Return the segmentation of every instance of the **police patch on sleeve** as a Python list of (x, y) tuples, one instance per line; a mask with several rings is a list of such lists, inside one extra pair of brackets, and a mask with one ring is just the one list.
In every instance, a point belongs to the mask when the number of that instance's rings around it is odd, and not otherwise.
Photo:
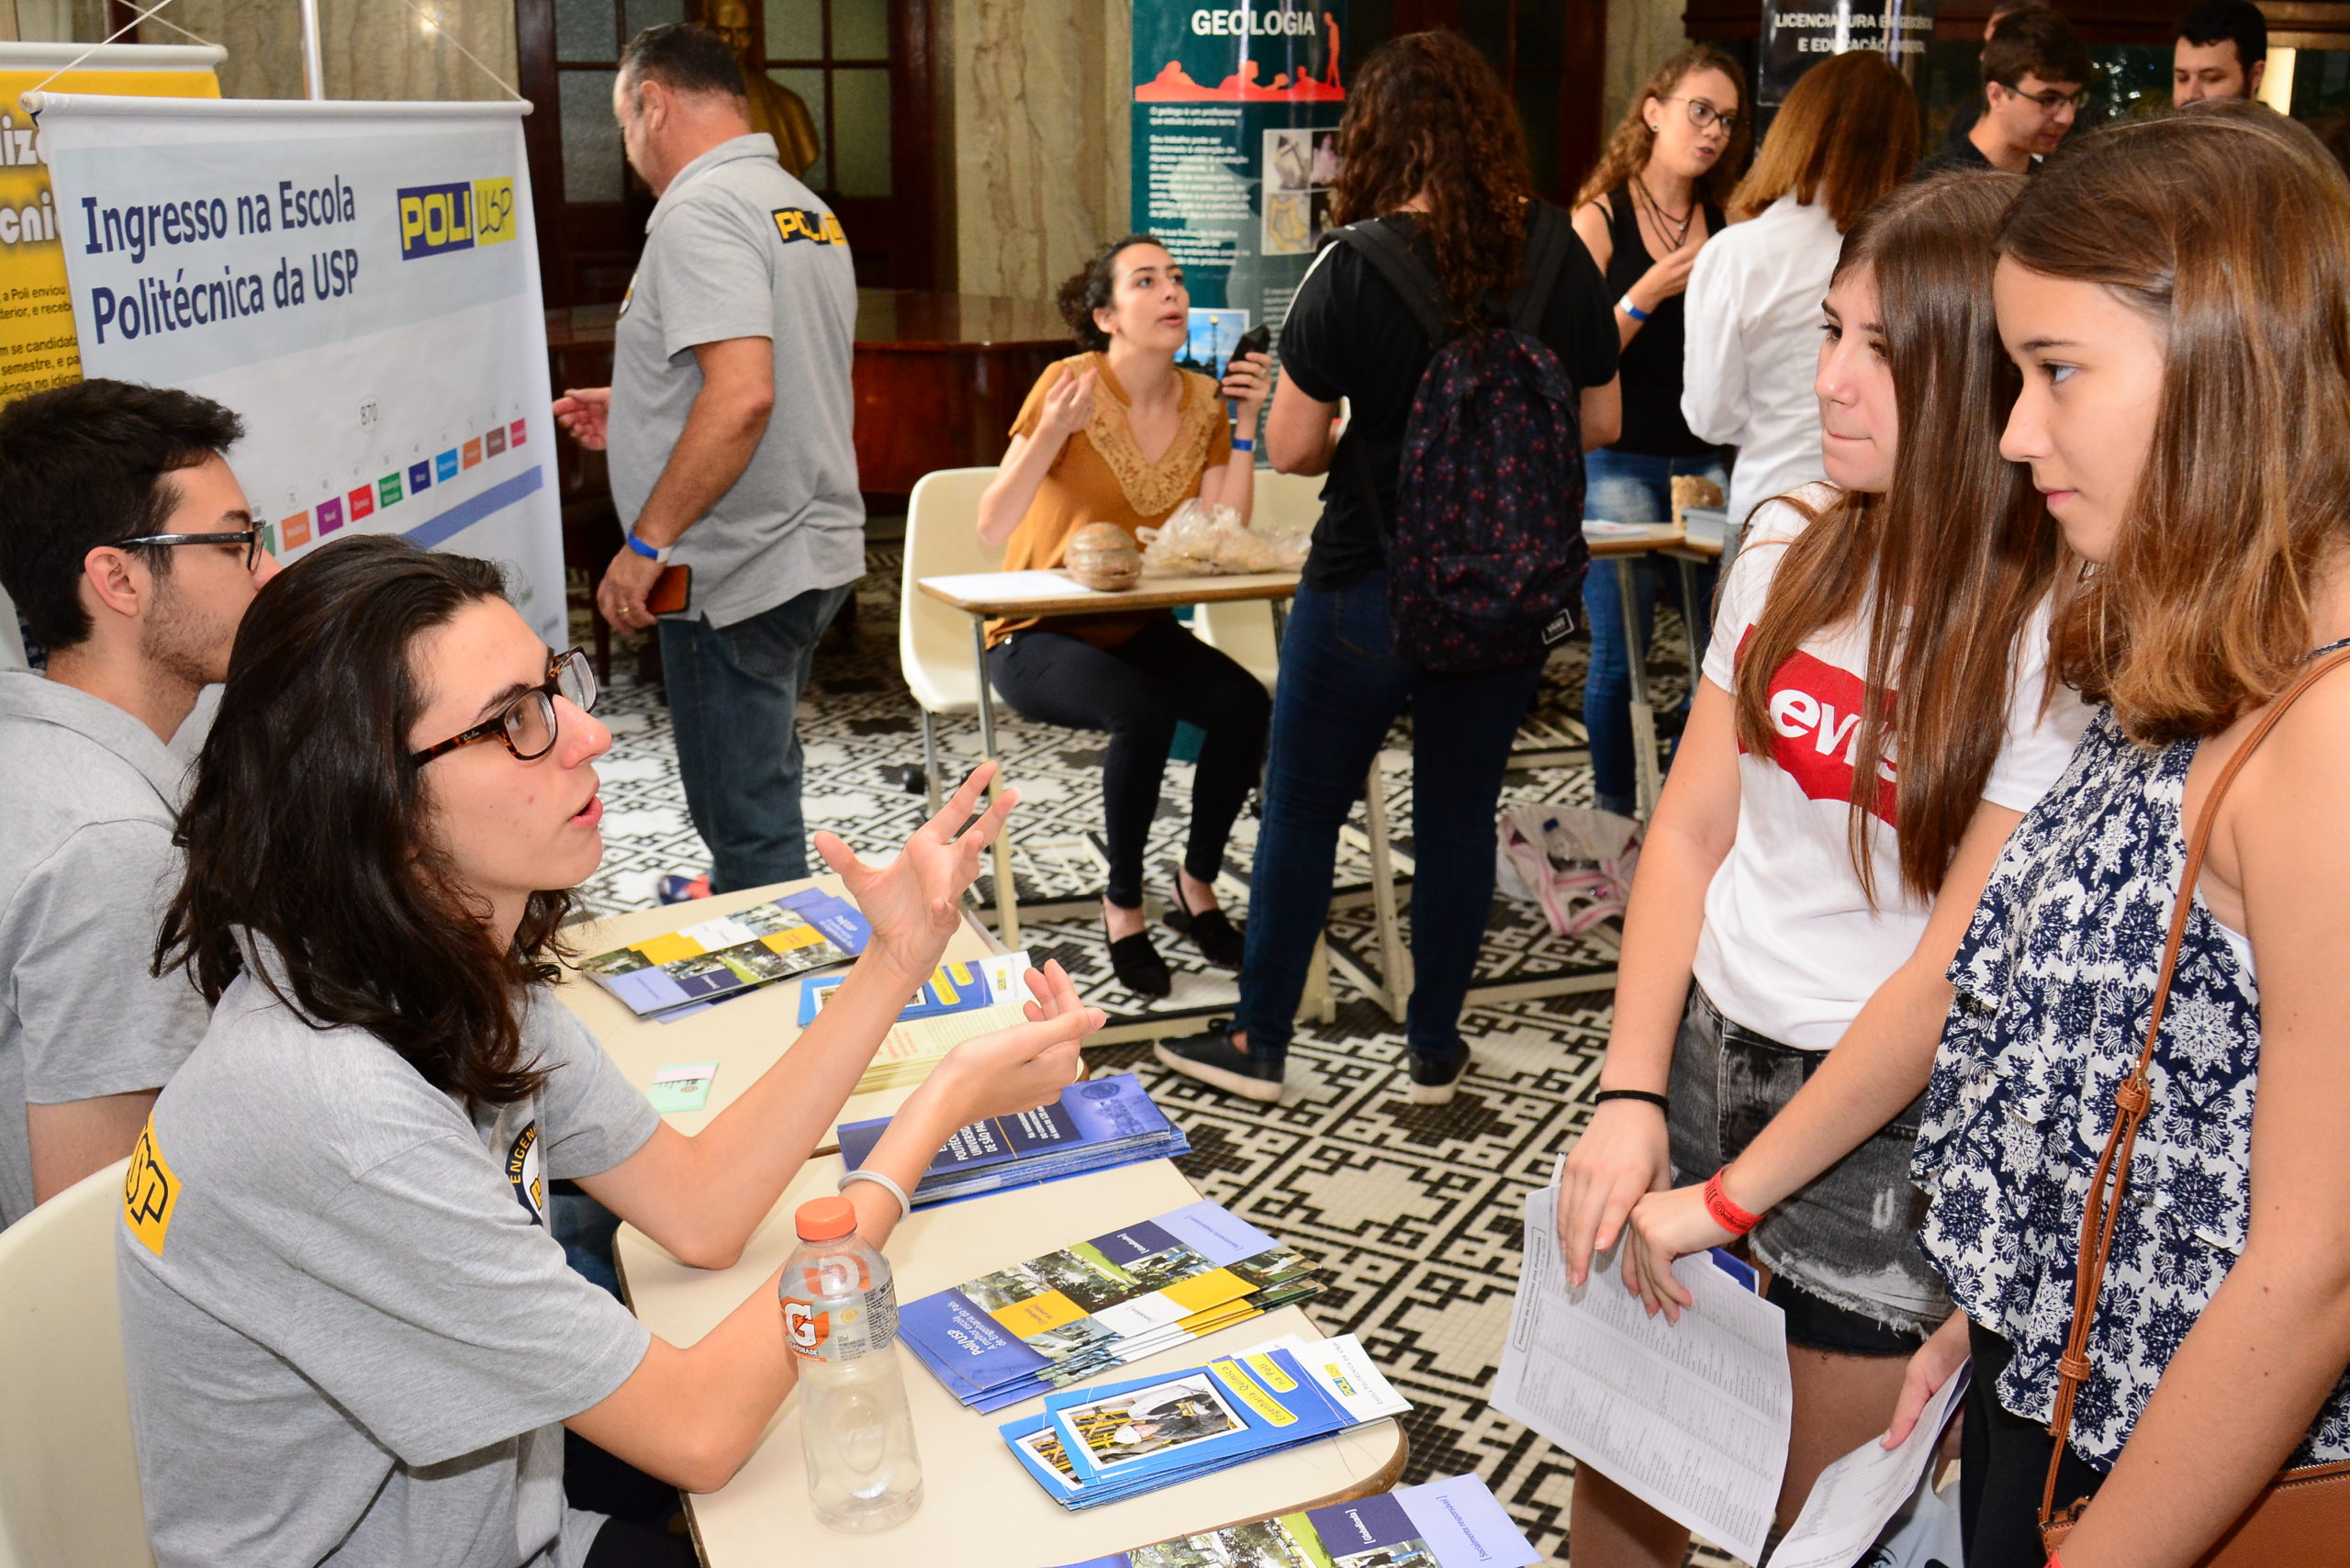
[(524, 1126), (514, 1140), (506, 1158), (505, 1169), (517, 1200), (537, 1225), (546, 1227), (544, 1182), (542, 1168), (538, 1124), (533, 1120)]
[(126, 1223), (137, 1238), (159, 1258), (162, 1255), (167, 1234), (180, 1190), (179, 1181), (163, 1159), (156, 1141), (151, 1114), (130, 1155), (124, 1183), (124, 1208)]
[(831, 213), (794, 208), (774, 209), (771, 215), (783, 243), (808, 241), (827, 245), (845, 244), (845, 234), (836, 216)]

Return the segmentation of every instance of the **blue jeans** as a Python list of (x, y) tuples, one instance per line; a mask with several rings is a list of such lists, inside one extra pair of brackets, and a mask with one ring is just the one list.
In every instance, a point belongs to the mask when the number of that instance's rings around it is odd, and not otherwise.
[[(1590, 638), (1590, 656), (1583, 698), (1583, 713), (1594, 772), (1595, 804), (1601, 809), (1633, 815), (1638, 802), (1630, 714), (1630, 662), (1621, 598), (1625, 577), (1630, 577), (1643, 651), (1651, 638), (1654, 602), (1661, 588), (1678, 599), (1678, 572), (1662, 571), (1645, 556), (1624, 561), (1595, 562), (1584, 579), (1583, 597)], [(1602, 449), (1586, 454), (1585, 518), (1627, 523), (1662, 522), (1672, 518), (1670, 480), (1693, 474), (1727, 487), (1727, 472), (1718, 454), (1669, 459)], [(1695, 574), (1701, 601), (1693, 613), (1707, 614), (1717, 570), (1709, 565)]]
[(808, 679), (818, 640), (851, 591), (846, 585), (802, 593), (767, 611), (722, 629), (702, 619), (664, 618), (659, 623), (663, 664), (680, 775), (692, 823), (711, 853), (711, 890), (722, 892), (802, 878), (808, 874), (801, 799), (802, 748), (796, 727), (796, 708)]
[(1299, 588), (1281, 655), (1236, 1028), (1246, 1033), (1250, 1052), (1282, 1059), (1332, 890), (1337, 834), (1392, 724), (1409, 700), (1414, 717), (1414, 836), (1417, 872), (1413, 890), (1411, 942), (1416, 981), (1405, 1018), (1407, 1044), (1414, 1054), (1440, 1060), (1459, 1049), (1458, 1020), (1487, 923), (1494, 885), (1495, 810), (1511, 745), (1539, 683), (1539, 666), (1474, 678), (1431, 677), (1395, 655), (1385, 573), (1373, 573), (1335, 590)]

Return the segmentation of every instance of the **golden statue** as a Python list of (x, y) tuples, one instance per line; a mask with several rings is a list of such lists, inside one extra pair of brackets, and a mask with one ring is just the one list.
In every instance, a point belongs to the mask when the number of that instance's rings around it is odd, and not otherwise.
[(747, 90), (746, 114), (753, 130), (772, 136), (782, 165), (796, 175), (804, 175), (822, 155), (822, 140), (807, 105), (794, 91), (773, 80), (752, 56), (751, 12), (744, 0), (719, 0), (711, 12), (711, 26), (735, 57), (743, 72)]

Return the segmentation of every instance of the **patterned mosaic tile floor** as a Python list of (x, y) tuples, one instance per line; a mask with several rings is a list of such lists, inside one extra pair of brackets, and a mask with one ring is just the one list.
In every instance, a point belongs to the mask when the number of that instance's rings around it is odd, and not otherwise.
[[(1471, 1006), (1461, 1025), (1476, 1054), (1459, 1096), (1447, 1107), (1411, 1106), (1403, 1096), (1403, 1032), (1369, 996), (1340, 982), (1335, 1023), (1303, 1025), (1291, 1062), (1292, 1092), (1280, 1107), (1245, 1106), (1162, 1070), (1141, 1044), (1094, 1051), (1095, 1070), (1135, 1070), (1184, 1126), (1195, 1148), (1184, 1167), (1208, 1195), (1322, 1259), (1332, 1283), (1314, 1310), (1327, 1329), (1358, 1332), (1413, 1402), (1409, 1481), (1473, 1470), (1484, 1477), (1540, 1549), (1563, 1561), (1572, 1463), (1549, 1443), (1485, 1406), (1519, 1271), (1521, 1203), (1587, 1117), (1607, 1025), (1608, 992)], [(819, 657), (803, 714), (806, 818), (873, 854), (898, 843), (921, 819), (919, 716), (896, 667), (897, 546), (877, 543), (858, 594), (858, 633)], [(682, 801), (659, 693), (632, 678), (630, 644), (615, 646), (615, 679), (604, 712), (616, 740), (604, 764), (606, 862), (582, 895), (593, 912), (648, 905), (657, 874), (704, 865)], [(1024, 902), (1099, 895), (1099, 736), (1026, 724), (1004, 714), (1001, 745), (1027, 805), (1016, 822), (1016, 880)], [(1555, 939), (1530, 906), (1495, 902), (1479, 974), (1487, 982), (1606, 968), (1606, 942)], [(1060, 958), (1090, 997), (1118, 1014), (1143, 1010), (1111, 977), (1097, 923), (1081, 919), (1032, 925), (1025, 933), (1032, 954)], [(1578, 745), (1583, 649), (1574, 644), (1552, 662), (1520, 748)], [(1162, 1010), (1212, 1008), (1233, 1000), (1231, 978), (1200, 965), (1179, 937), (1155, 927), (1179, 983)], [(1512, 771), (1505, 791), (1514, 800), (1588, 802), (1588, 770), (1577, 763)], [(1174, 763), (1151, 850), (1157, 875), (1172, 874), (1191, 769)], [(1238, 823), (1222, 892), (1238, 912), (1257, 825), (1252, 813)], [(1373, 947), (1368, 904), (1333, 913), (1331, 940), (1367, 958)], [(1383, 776), (1398, 848), (1409, 853), (1410, 770), (1398, 764)], [(944, 746), (960, 763), (980, 756), (975, 720), (944, 721)], [(1359, 848), (1342, 851), (1340, 886), (1367, 881), (1368, 862)], [(1651, 674), (1673, 696), (1674, 660), (1662, 657)], [(1676, 648), (1669, 616), (1658, 646)], [(1695, 1563), (1732, 1561), (1700, 1548)]]

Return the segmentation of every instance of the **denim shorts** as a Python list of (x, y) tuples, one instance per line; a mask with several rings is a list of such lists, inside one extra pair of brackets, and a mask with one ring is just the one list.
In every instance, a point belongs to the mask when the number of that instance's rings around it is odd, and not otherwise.
[[(1909, 1178), (1923, 1095), (1836, 1165), (1766, 1215), (1748, 1239), (1754, 1258), (1774, 1274), (1773, 1298), (1788, 1309), (1788, 1340), (1811, 1349), (1847, 1354), (1907, 1355), (1952, 1311), (1952, 1303), (1917, 1243), (1927, 1201)], [(1701, 988), (1694, 984), (1676, 1038), (1670, 1086), (1669, 1132), (1676, 1183), (1700, 1182), (1735, 1158), (1796, 1093), (1826, 1054), (1785, 1046), (1725, 1019)]]

